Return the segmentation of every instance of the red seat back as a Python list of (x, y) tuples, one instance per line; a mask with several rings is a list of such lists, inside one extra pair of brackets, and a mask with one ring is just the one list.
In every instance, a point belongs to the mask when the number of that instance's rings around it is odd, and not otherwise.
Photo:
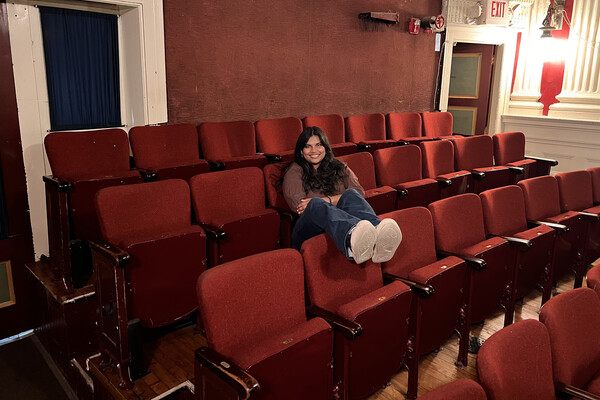
[(147, 169), (158, 168), (168, 166), (174, 166), (180, 163), (184, 163), (196, 161), (200, 159), (198, 139), (195, 126), (191, 124), (179, 124), (175, 125), (145, 126), (137, 126), (132, 128), (129, 132), (132, 151), (137, 167)]
[(366, 114), (349, 116), (345, 118), (346, 134), (348, 140), (354, 143), (377, 140), (386, 140), (385, 121), (385, 116), (380, 113), (374, 113), (372, 114)]
[(345, 162), (348, 166), (356, 175), (362, 187), (366, 190), (372, 189), (376, 187), (376, 179), (373, 158), (369, 152), (359, 152), (344, 156), (338, 157), (339, 160)]
[(452, 252), (456, 252), (463, 248), (470, 246), (483, 241), (486, 239), (485, 233), (482, 207), (480, 197), (474, 194), (467, 193), (440, 200), (432, 203), (428, 206), (433, 218), (435, 230), (436, 246), (439, 250)]
[(282, 186), (282, 180), (286, 170), (290, 163), (274, 163), (272, 164), (267, 164), (263, 169), (264, 176), (265, 180), (266, 192), (268, 203), (271, 207), (276, 207), (285, 210), (289, 210), (289, 207), (283, 195)]
[(304, 242), (302, 246), (302, 253), (305, 265), (306, 282), (311, 303), (333, 312), (337, 311), (338, 307), (375, 290), (383, 286), (383, 280), (380, 266), (369, 261), (360, 265), (348, 260), (337, 248), (329, 235), (321, 234)]
[(203, 321), (208, 345), (226, 356), (231, 357), (237, 352), (251, 350), (254, 343), (261, 342), (306, 321), (304, 298), (304, 275), (302, 258), (297, 251), (290, 249), (283, 249), (249, 256), (208, 270), (199, 277), (197, 285), (197, 294), (200, 313)]
[(116, 245), (134, 237), (149, 237), (166, 232), (181, 230), (191, 226), (190, 188), (185, 180), (173, 179), (168, 180), (104, 188), (97, 193), (95, 201), (102, 235), (107, 241)]
[(419, 145), (422, 151), (423, 171), (423, 176), (427, 178), (435, 178), (441, 175), (450, 173), (454, 171), (454, 146), (452, 141), (448, 140), (440, 140), (438, 141), (431, 141), (421, 142)]
[(194, 209), (197, 221), (218, 227), (225, 223), (250, 216), (265, 209), (265, 185), (262, 170), (255, 167), (244, 168), (207, 173), (194, 176), (190, 181)]
[(449, 136), (453, 134), (453, 115), (449, 112), (421, 112), (422, 122), (422, 132), (424, 137), (432, 137)]
[(455, 170), (472, 170), (478, 168), (490, 167), (493, 166), (493, 142), (491, 137), (486, 135), (479, 135), (475, 136), (469, 137), (454, 141), (455, 155)]
[(521, 132), (514, 131), (516, 132), (505, 132), (492, 135), (493, 142), (495, 165), (506, 165), (513, 162), (523, 160), (525, 157), (525, 135)]
[(345, 142), (345, 129), (344, 120), (342, 116), (338, 114), (331, 114), (327, 115), (311, 116), (306, 116), (302, 121), (304, 128), (314, 126), (321, 128), (325, 133), (331, 145)]
[(600, 311), (600, 300), (594, 291), (589, 288), (579, 288), (564, 292), (548, 300), (540, 311), (539, 319), (546, 327), (549, 333), (552, 352), (552, 362), (555, 381), (559, 381), (583, 389), (600, 372)]
[(198, 135), (203, 154), (206, 159), (214, 161), (228, 159), (234, 157), (248, 156), (256, 154), (256, 138), (254, 124), (249, 121), (232, 121), (230, 122), (209, 122), (201, 123), (198, 127)]
[(486, 233), (493, 235), (500, 236), (504, 235), (509, 236), (515, 233), (523, 231), (527, 229), (527, 220), (523, 192), (519, 186), (511, 185), (482, 192), (480, 196), (482, 204), (486, 231)]
[(594, 167), (596, 168), (591, 168), (587, 170), (590, 174), (592, 179), (593, 197), (593, 200), (595, 204), (600, 204), (600, 167)]
[(406, 209), (399, 210), (386, 214), (386, 217), (393, 218), (401, 228), (403, 233), (403, 239), (392, 259), (382, 265), (383, 271), (401, 277), (408, 277), (410, 272), (414, 270), (435, 262), (437, 259), (436, 255), (434, 229), (431, 214), (427, 208), (421, 207), (414, 207)]
[(126, 132), (121, 129), (104, 129), (93, 131), (86, 131), (52, 132), (45, 137), (44, 142), (48, 159), (54, 175), (63, 179), (74, 181), (83, 178), (113, 176), (129, 171), (129, 144)]
[(405, 138), (420, 137), (422, 136), (422, 123), (421, 114), (414, 112), (407, 112), (405, 113), (390, 113), (386, 115), (387, 138), (399, 141)]
[(525, 399), (556, 400), (552, 375), (552, 357), (550, 349), (550, 338), (543, 324), (535, 320), (529, 319), (517, 322), (495, 333), (485, 341), (477, 355), (477, 370), (480, 383), (486, 391), (488, 398), (496, 400), (511, 400), (519, 398)]
[(558, 183), (559, 190), (560, 204), (561, 211), (582, 211), (593, 206), (593, 197), (592, 178), (589, 172), (585, 170), (578, 170), (561, 173), (557, 173), (555, 177)]
[(302, 124), (301, 120), (295, 117), (288, 117), (284, 118), (261, 120), (255, 122), (255, 126), (257, 142), (257, 148), (259, 152), (274, 154), (285, 152), (294, 151), (296, 142), (300, 133), (302, 132)]
[(530, 220), (543, 220), (548, 217), (557, 215), (561, 213), (560, 206), (558, 182), (554, 176), (542, 176), (519, 181), (518, 185), (522, 190), (524, 195), (527, 219)]
[(421, 155), (421, 151), (419, 147), (415, 145), (406, 145), (402, 146), (385, 148), (375, 151), (374, 156), (374, 160), (377, 180), (380, 185), (395, 186), (401, 183), (420, 180), (422, 176), (421, 172), (422, 168)]

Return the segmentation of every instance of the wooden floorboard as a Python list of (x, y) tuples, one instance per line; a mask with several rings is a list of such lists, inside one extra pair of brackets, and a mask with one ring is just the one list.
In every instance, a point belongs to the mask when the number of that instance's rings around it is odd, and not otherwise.
[[(101, 366), (98, 358), (91, 360), (91, 376), (102, 374), (95, 377), (97, 382), (112, 387), (106, 388), (115, 398), (149, 400), (187, 381), (193, 382), (194, 366), (194, 350), (206, 344), (204, 336), (196, 331), (194, 326), (186, 326), (149, 342), (145, 347), (145, 352), (150, 361), (148, 374), (136, 381), (132, 391), (124, 391), (117, 388), (118, 378), (114, 368)], [(458, 351), (458, 336), (454, 333), (440, 349), (421, 357), (419, 369), (419, 385), (418, 394), (422, 395), (435, 388), (460, 378), (468, 378), (477, 380), (476, 365), (476, 355), (469, 354), (467, 367), (459, 368), (454, 365)], [(389, 385), (370, 396), (369, 400), (393, 400), (405, 398), (407, 382), (407, 371), (402, 369), (391, 381)], [(525, 319), (537, 319), (541, 302), (541, 292), (535, 290), (516, 306), (514, 321)], [(504, 310), (498, 309), (496, 313), (480, 324), (472, 327), (471, 334), (486, 339), (494, 333), (503, 328)], [(563, 292), (573, 288), (573, 277), (568, 277), (558, 283), (556, 291)]]

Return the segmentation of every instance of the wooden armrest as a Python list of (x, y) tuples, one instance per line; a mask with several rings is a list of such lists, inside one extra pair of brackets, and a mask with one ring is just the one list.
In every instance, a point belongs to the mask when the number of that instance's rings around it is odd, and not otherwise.
[(208, 163), (211, 171), (220, 171), (225, 170), (225, 164), (221, 161), (209, 161), (207, 160)]
[(371, 149), (371, 145), (369, 144), (357, 144), (357, 151), (369, 151)]
[(336, 314), (314, 305), (308, 307), (307, 312), (312, 315), (323, 318), (336, 330), (341, 332), (347, 340), (352, 340), (361, 335), (363, 331), (361, 325), (353, 321), (351, 321), (341, 316)]
[(524, 173), (524, 171), (525, 171), (523, 167), (513, 166), (508, 166), (510, 172), (516, 175), (520, 175)]
[(590, 221), (595, 223), (600, 222), (600, 215), (598, 214), (582, 211), (577, 212), (582, 216), (584, 220)]
[(138, 169), (139, 172), (145, 182), (151, 182), (156, 180), (157, 172), (158, 171), (146, 169)]
[(49, 175), (51, 176), (43, 176), (43, 181), (47, 184), (54, 186), (61, 192), (66, 192), (70, 190), (71, 186), (71, 182), (63, 180), (53, 175)]
[(383, 273), (383, 277), (388, 280), (393, 280), (402, 282), (409, 286), (413, 292), (423, 298), (427, 298), (434, 294), (434, 289), (431, 285), (427, 285), (407, 279), (399, 277), (395, 275), (387, 273)]
[(435, 179), (441, 187), (445, 188), (451, 186), (452, 184), (452, 180), (450, 179), (439, 178), (435, 178)]
[(200, 223), (199, 225), (204, 229), (210, 239), (217, 241), (225, 239), (227, 236), (226, 232), (221, 229), (208, 224)]
[(269, 163), (276, 163), (281, 162), (282, 158), (281, 155), (274, 154), (268, 153), (262, 153), (267, 159)]
[(565, 225), (561, 224), (543, 221), (538, 221), (530, 220), (529, 219), (528, 224), (535, 225), (533, 226), (545, 225), (552, 228), (560, 234), (564, 234), (568, 232), (569, 232), (569, 227)]
[(280, 214), (280, 217), (285, 219), (291, 222), (298, 218), (298, 214), (291, 211), (287, 209), (285, 209), (278, 207), (269, 206), (270, 209), (272, 209)]
[(532, 247), (532, 243), (530, 240), (519, 238), (508, 236), (498, 236), (508, 241), (511, 246), (514, 247), (518, 247), (520, 251), (524, 251)]
[[(260, 390), (260, 385), (256, 379), (238, 366), (228, 360), (215, 350), (207, 347), (202, 347), (196, 350), (195, 355), (196, 361), (216, 375), (235, 390), (241, 399), (248, 399), (254, 393)], [(200, 383), (197, 381), (197, 387), (200, 388)]]
[(579, 399), (588, 400), (600, 400), (600, 396), (594, 394), (573, 386), (564, 383), (559, 381), (555, 383), (555, 392), (563, 393), (569, 396), (575, 397)]
[(484, 179), (485, 177), (485, 172), (477, 172), (471, 171), (472, 176), (477, 179)]
[(525, 159), (529, 159), (534, 160), (537, 162), (546, 163), (551, 165), (552, 166), (556, 166), (558, 165), (558, 161), (553, 159), (544, 158), (531, 156), (525, 156)]
[(476, 257), (467, 256), (454, 253), (445, 251), (438, 250), (437, 253), (443, 257), (452, 256), (458, 257), (464, 260), (468, 267), (472, 268), (477, 271), (483, 270), (487, 265), (486, 260)]
[(92, 250), (94, 250), (107, 257), (113, 259), (117, 267), (122, 267), (129, 262), (130, 258), (129, 253), (122, 249), (116, 246), (114, 246), (108, 243), (97, 243), (89, 240), (89, 244)]

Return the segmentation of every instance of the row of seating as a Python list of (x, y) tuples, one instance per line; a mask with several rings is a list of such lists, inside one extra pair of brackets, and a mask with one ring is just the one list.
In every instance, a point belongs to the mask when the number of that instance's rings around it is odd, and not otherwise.
[(569, 291), (548, 301), (541, 310), (538, 320), (529, 319), (520, 321), (493, 334), (482, 346), (477, 356), (478, 383), (472, 380), (462, 379), (450, 383), (436, 389), (419, 398), (423, 400), (457, 400), (466, 398), (476, 400), (514, 400), (572, 398), (591, 400), (600, 398), (600, 341), (597, 334), (600, 329), (600, 299), (590, 288), (581, 288)]
[[(420, 345), (411, 354), (424, 354), (441, 345), (456, 328), (461, 336), (458, 363), (466, 364), (468, 339), (471, 323), (483, 320), (501, 305), (506, 308), (505, 325), (512, 322), (515, 299), (525, 295), (539, 284), (544, 290), (544, 301), (549, 298), (552, 282), (572, 268), (579, 273), (585, 270), (579, 255), (586, 254), (588, 233), (600, 225), (584, 225), (583, 214), (570, 211), (561, 216), (543, 214), (546, 209), (560, 208), (560, 198), (567, 199), (565, 184), (560, 186), (557, 178), (546, 176), (521, 181), (518, 186), (508, 186), (484, 192), (480, 195), (464, 194), (434, 202), (427, 208), (418, 207), (395, 211), (381, 216), (395, 219), (404, 232), (404, 238), (394, 258), (381, 266), (383, 273), (436, 295), (426, 298), (415, 297), (411, 302), (419, 311), (419, 327), (412, 339)], [(167, 324), (193, 312), (196, 306), (190, 286), (206, 266), (202, 252), (206, 247), (201, 227), (190, 227), (190, 194), (185, 180), (169, 180), (142, 184), (106, 188), (99, 191), (96, 201), (104, 238), (112, 246), (95, 246), (96, 291), (102, 310), (118, 297), (125, 308), (104, 318), (100, 326), (102, 336), (111, 338), (102, 347), (108, 353), (115, 342), (125, 349), (127, 341), (123, 329), (115, 339), (114, 327), (136, 318), (149, 327)], [(381, 275), (376, 275), (369, 285), (365, 284), (367, 268), (359, 267), (345, 259), (325, 234), (304, 244), (304, 264), (327, 270), (313, 275), (306, 273), (307, 285), (312, 304), (329, 312), (342, 313), (340, 305), (381, 286)], [(264, 199), (255, 201), (248, 197), (251, 193), (226, 193), (231, 188), (248, 185), (252, 180), (262, 182), (261, 171), (257, 167), (199, 175), (191, 179), (193, 208), (201, 219), (202, 211), (201, 199), (205, 191), (215, 196), (221, 190), (235, 202), (230, 208), (211, 197), (206, 204), (215, 207), (225, 206), (208, 213), (210, 217), (230, 216), (238, 204), (243, 209), (245, 202), (264, 205)], [(268, 226), (255, 219), (244, 228), (238, 225), (237, 245), (255, 252), (269, 250), (256, 244), (271, 237)], [(117, 348), (112, 356), (122, 368), (127, 369), (128, 363)], [(179, 298), (185, 306), (178, 310), (174, 301), (168, 307), (160, 298)], [(225, 176), (246, 173), (233, 185), (226, 184)], [(114, 290), (127, 285), (132, 290), (127, 294), (118, 294)], [(311, 294), (312, 288), (321, 285), (324, 295)], [(526, 229), (533, 215), (539, 227)], [(239, 252), (236, 257), (222, 258), (226, 260), (246, 255)], [(169, 314), (165, 319), (157, 310)], [(255, 294), (264, 297), (264, 289)], [(114, 285), (115, 276), (122, 280)], [(144, 293), (155, 301), (144, 299)], [(578, 183), (577, 196), (582, 192)], [(350, 272), (357, 268), (356, 277)]]
[[(62, 281), (66, 290), (71, 291), (87, 282), (92, 272), (87, 261), (85, 240), (99, 240), (101, 236), (93, 204), (93, 197), (99, 188), (110, 186), (137, 183), (155, 179), (178, 178), (189, 180), (192, 176), (210, 171), (207, 162), (198, 158), (197, 134), (194, 125), (173, 125), (167, 126), (133, 128), (131, 133), (134, 152), (148, 170), (129, 170), (127, 133), (119, 129), (84, 132), (53, 132), (45, 137), (45, 146), (54, 176), (45, 176), (49, 232), (50, 254), (49, 261), (57, 280)], [(524, 134), (515, 132), (494, 135), (492, 139), (487, 136), (469, 137), (456, 142), (442, 141), (422, 142), (419, 147), (412, 145), (379, 150), (374, 153), (377, 173), (368, 152), (343, 156), (343, 160), (349, 162), (368, 192), (370, 200), (377, 212), (386, 212), (396, 208), (424, 205), (437, 199), (468, 191), (478, 192), (488, 188), (510, 183), (516, 179), (550, 171), (547, 163), (523, 159), (510, 164), (528, 165), (526, 174), (510, 176), (506, 167), (493, 166), (494, 153), (492, 142), (505, 143), (508, 153), (524, 157)], [(268, 195), (272, 205), (286, 209), (285, 202), (276, 195)], [(455, 167), (468, 169), (456, 171)], [(512, 170), (521, 168), (511, 165)]]

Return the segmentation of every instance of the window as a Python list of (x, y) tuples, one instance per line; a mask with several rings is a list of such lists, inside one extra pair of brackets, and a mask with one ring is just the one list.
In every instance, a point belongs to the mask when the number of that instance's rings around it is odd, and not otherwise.
[(121, 125), (120, 107), (118, 28), (116, 15), (49, 7), (39, 7), (42, 31), (48, 93), (51, 130), (65, 130), (115, 127)]

